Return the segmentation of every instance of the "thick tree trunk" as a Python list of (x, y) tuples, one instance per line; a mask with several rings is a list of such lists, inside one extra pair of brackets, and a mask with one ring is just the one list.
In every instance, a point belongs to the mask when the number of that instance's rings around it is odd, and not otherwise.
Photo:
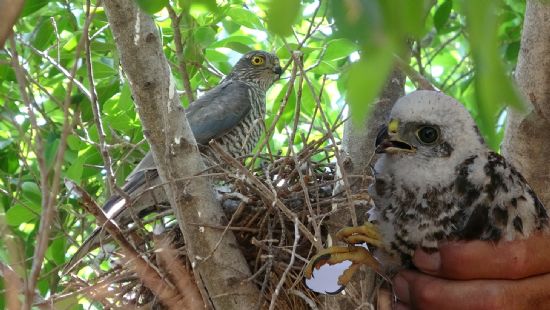
[(525, 112), (509, 109), (504, 141), (502, 149), (504, 156), (508, 158), (524, 176), (546, 207), (550, 207), (550, 2), (541, 0), (528, 0), (526, 8), (520, 51), (516, 71), (516, 81), (528, 104)]
[(217, 243), (222, 237), (222, 231), (206, 228), (224, 225), (223, 213), (214, 197), (209, 180), (203, 177), (188, 178), (187, 181), (175, 181), (198, 174), (205, 168), (203, 163), (177, 94), (169, 65), (161, 46), (161, 39), (152, 18), (139, 10), (133, 0), (105, 0), (104, 4), (120, 57), (122, 67), (131, 86), (132, 92), (143, 126), (145, 135), (150, 145), (162, 181), (166, 183), (165, 189), (180, 226), (186, 243), (187, 257), (191, 262), (197, 282), (204, 285), (205, 299), (210, 300), (215, 309), (256, 309), (259, 293), (255, 284), (243, 280), (251, 274), (244, 258), (238, 249), (234, 236), (228, 231), (219, 246), (215, 248)]
[[(370, 163), (374, 154), (376, 136), (379, 129), (386, 122), (390, 111), (397, 99), (404, 95), (405, 76), (401, 71), (396, 69), (391, 74), (377, 102), (368, 117), (360, 124), (355, 124), (349, 119), (345, 124), (341, 150), (347, 177), (353, 194), (365, 193), (370, 182), (367, 176), (371, 176)], [(356, 280), (351, 282), (346, 288), (347, 295), (326, 296), (324, 309), (354, 309), (372, 299), (375, 290), (375, 273), (371, 270), (364, 268), (365, 272)], [(367, 220), (368, 200), (357, 199), (355, 203), (359, 225)], [(350, 224), (349, 219), (344, 216), (331, 219), (332, 235), (339, 229)], [(341, 191), (343, 184), (339, 183), (336, 187), (335, 192)]]

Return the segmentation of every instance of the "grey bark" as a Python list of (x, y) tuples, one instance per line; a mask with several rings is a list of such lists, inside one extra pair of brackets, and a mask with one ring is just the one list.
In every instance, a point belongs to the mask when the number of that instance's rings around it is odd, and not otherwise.
[[(395, 69), (391, 74), (376, 103), (363, 123), (355, 124), (350, 119), (345, 123), (341, 149), (344, 166), (353, 194), (365, 193), (370, 181), (365, 176), (371, 176), (370, 163), (374, 153), (376, 136), (380, 127), (387, 122), (387, 118), (395, 102), (404, 95), (405, 75), (399, 70)], [(364, 267), (360, 278), (356, 277), (346, 288), (347, 295), (325, 296), (324, 309), (353, 309), (371, 298), (375, 291), (375, 272)], [(366, 211), (368, 211), (368, 200), (358, 200), (354, 201), (360, 225), (367, 220)], [(350, 225), (349, 219), (344, 216), (339, 216), (331, 221), (331, 233), (335, 233), (338, 229)], [(342, 184), (338, 183), (335, 190), (337, 193)]]
[(503, 155), (512, 162), (517, 169), (521, 172), (546, 207), (550, 207), (550, 2), (542, 0), (529, 0), (527, 3), (523, 28), (520, 51), (515, 76), (517, 84), (527, 103), (526, 111), (520, 111), (509, 109), (504, 141), (502, 148)]
[(215, 309), (252, 309), (257, 308), (259, 292), (255, 284), (243, 280), (251, 274), (246, 262), (238, 248), (232, 232), (226, 232), (222, 242), (215, 248), (217, 243), (222, 237), (222, 231), (208, 228), (225, 225), (223, 213), (215, 199), (209, 180), (203, 177), (192, 178), (187, 181), (175, 181), (198, 174), (205, 168), (177, 94), (168, 62), (163, 52), (158, 32), (152, 18), (138, 9), (133, 0), (105, 0), (104, 4), (120, 57), (122, 67), (130, 84), (135, 103), (144, 129), (144, 133), (150, 145), (162, 181), (167, 183), (165, 189), (175, 213), (186, 243), (187, 256), (191, 263), (198, 285), (204, 285), (203, 298), (208, 299)]
[[(369, 163), (371, 156), (374, 152), (376, 135), (379, 128), (387, 122), (387, 118), (392, 107), (396, 100), (404, 95), (405, 75), (398, 70), (394, 70), (391, 75), (382, 92), (376, 105), (372, 110), (370, 115), (363, 124), (355, 124), (350, 121), (345, 123), (342, 145), (342, 150), (347, 160), (345, 160), (347, 173), (353, 176), (359, 176), (364, 174), (365, 172), (370, 175)], [(357, 181), (355, 177), (351, 183), (358, 185)]]

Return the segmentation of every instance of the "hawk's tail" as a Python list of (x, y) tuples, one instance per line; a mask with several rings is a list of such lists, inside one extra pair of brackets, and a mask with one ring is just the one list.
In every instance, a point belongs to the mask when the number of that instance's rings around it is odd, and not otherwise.
[(101, 227), (97, 227), (92, 233), (84, 242), (77, 251), (71, 258), (64, 268), (63, 267), (62, 275), (65, 275), (71, 272), (88, 253), (100, 246), (101, 232)]

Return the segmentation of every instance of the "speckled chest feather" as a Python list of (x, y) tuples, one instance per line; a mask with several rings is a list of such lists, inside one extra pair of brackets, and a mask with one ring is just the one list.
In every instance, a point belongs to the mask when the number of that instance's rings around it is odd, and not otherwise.
[(251, 108), (248, 114), (232, 129), (218, 139), (218, 140), (232, 156), (237, 158), (251, 153), (258, 142), (264, 129), (264, 119), (266, 111), (265, 98), (265, 91), (263, 91), (254, 85), (249, 85), (249, 96), (251, 103)]
[(389, 256), (389, 268), (402, 267), (411, 267), (411, 256), (418, 247), (430, 252), (436, 251), (438, 242), (444, 240), (510, 240), (526, 238), (534, 231), (548, 228), (548, 216), (542, 204), (525, 180), (503, 157), (495, 153), (487, 151), (481, 154), (470, 156), (454, 168), (455, 177), (449, 182), (438, 187), (424, 186), (409, 186), (396, 177), (392, 169), (387, 167), (387, 158), (377, 165), (376, 180), (370, 191), (376, 206), (374, 213), (386, 246), (385, 255)]

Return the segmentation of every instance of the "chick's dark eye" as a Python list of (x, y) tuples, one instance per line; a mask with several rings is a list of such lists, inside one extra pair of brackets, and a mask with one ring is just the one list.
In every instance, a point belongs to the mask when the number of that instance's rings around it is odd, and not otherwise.
[(420, 142), (424, 144), (431, 144), (435, 142), (439, 137), (439, 132), (437, 128), (430, 126), (423, 126), (418, 129), (417, 133), (417, 137)]

